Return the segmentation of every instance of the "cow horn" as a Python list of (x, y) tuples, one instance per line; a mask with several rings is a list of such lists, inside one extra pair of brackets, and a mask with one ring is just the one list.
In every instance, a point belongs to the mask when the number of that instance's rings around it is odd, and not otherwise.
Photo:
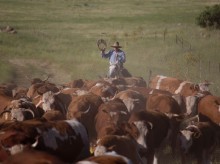
[(53, 94), (55, 95), (59, 95), (62, 91), (64, 89), (61, 89), (57, 92)]
[(48, 81), (49, 77), (50, 78), (49, 74), (44, 80), (41, 81), (45, 82)]
[(8, 151), (9, 151), (9, 148), (5, 147), (2, 143), (2, 140), (0, 140), (0, 146), (3, 150)]
[(30, 109), (23, 109), (24, 112), (30, 112), (32, 115), (34, 119), (35, 117), (35, 116), (34, 112)]
[(39, 143), (38, 139), (39, 137), (40, 136), (36, 137), (36, 141), (32, 144), (31, 143), (31, 147), (35, 148), (38, 144)]
[(194, 90), (199, 90), (199, 85), (198, 84), (194, 84)]
[(38, 95), (34, 97), (33, 100), (34, 100), (40, 97), (42, 95)]
[(114, 95), (110, 100), (114, 100), (119, 92), (117, 90)]
[(178, 117), (179, 115), (178, 114), (170, 113), (163, 113), (170, 119), (174, 117)]
[(125, 111), (120, 111), (121, 114), (127, 115), (129, 114)]
[(86, 111), (82, 112), (81, 113), (85, 114), (89, 112), (91, 108), (91, 105), (89, 105), (88, 109)]
[(31, 82), (33, 80), (28, 76), (26, 74), (25, 78)]
[(41, 98), (38, 103), (34, 106), (36, 106), (36, 108), (40, 106), (43, 102), (43, 100)]
[(4, 110), (4, 111), (0, 113), (0, 116), (4, 115), (2, 114), (9, 112), (7, 113), (11, 113), (11, 110)]
[(197, 126), (193, 125), (188, 125), (190, 126), (186, 127), (186, 130), (193, 130), (194, 134), (192, 135), (196, 138), (199, 138), (201, 135), (202, 134), (200, 130)]
[(185, 128), (187, 130), (195, 130), (199, 131), (198, 127), (195, 125), (190, 125)]

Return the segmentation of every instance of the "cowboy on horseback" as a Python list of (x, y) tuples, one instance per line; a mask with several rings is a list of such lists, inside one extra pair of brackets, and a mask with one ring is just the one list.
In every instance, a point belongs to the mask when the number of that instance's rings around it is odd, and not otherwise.
[(115, 48), (109, 51), (110, 52), (105, 53), (105, 49), (103, 49), (101, 50), (101, 54), (102, 58), (108, 58), (109, 60), (109, 64), (110, 62), (108, 77), (111, 78), (117, 77), (121, 77), (121, 71), (123, 68), (123, 62), (124, 64), (126, 60), (126, 56), (124, 52), (125, 51), (123, 51), (119, 48), (123, 48), (119, 45), (119, 42), (115, 42), (111, 47)]

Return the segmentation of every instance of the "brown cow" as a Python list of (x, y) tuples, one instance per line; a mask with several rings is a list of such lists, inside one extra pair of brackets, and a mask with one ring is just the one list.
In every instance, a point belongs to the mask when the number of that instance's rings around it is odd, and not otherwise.
[(208, 85), (210, 85), (210, 83), (203, 83), (195, 84), (191, 82), (182, 80), (176, 78), (163, 76), (159, 75), (153, 77), (150, 82), (149, 87), (152, 88), (164, 90), (168, 91), (174, 94), (180, 94), (186, 97), (187, 96), (191, 96), (196, 94), (199, 92), (204, 92), (208, 91)]
[(111, 98), (115, 95), (118, 90), (117, 87), (116, 87), (113, 85), (106, 82), (99, 82), (97, 83), (92, 87), (88, 90), (91, 92), (101, 97), (106, 98)]
[(48, 152), (56, 156), (65, 162), (75, 162), (84, 159), (90, 155), (89, 148), (89, 142), (87, 133), (85, 127), (81, 123), (74, 119), (70, 120), (51, 122), (36, 120), (29, 120), (21, 122), (18, 122), (3, 129), (0, 134), (0, 140), (1, 144), (0, 149), (0, 157), (5, 152), (11, 154), (15, 154), (22, 151), (27, 147)]
[(47, 121), (51, 121), (64, 120), (66, 119), (66, 115), (63, 114), (59, 111), (55, 110), (51, 110), (46, 112), (45, 112), (42, 117), (43, 118), (47, 120)]
[(4, 90), (0, 90), (0, 113), (4, 111), (14, 98), (5, 93), (5, 91)]
[(186, 112), (184, 111), (182, 111), (179, 105), (176, 100), (172, 97), (164, 94), (150, 94), (148, 97), (146, 105), (146, 109), (149, 110), (158, 110), (164, 113), (165, 113), (182, 114)]
[(38, 107), (39, 106), (42, 104), (42, 107), (45, 112), (52, 110), (56, 110), (60, 111), (63, 115), (66, 115), (68, 110), (68, 107), (72, 100), (72, 99), (71, 95), (67, 94), (64, 94), (60, 92), (55, 93), (51, 91), (47, 91), (49, 92), (45, 92), (42, 96), (40, 100), (36, 106)]
[(212, 163), (212, 157), (217, 147), (218, 140), (217, 138), (217, 134), (215, 130), (212, 125), (208, 122), (199, 122), (192, 125), (190, 125), (184, 129), (180, 131), (179, 139), (181, 156), (182, 158), (182, 164), (188, 163), (192, 160), (192, 156), (194, 156), (197, 160), (198, 164), (208, 163)]
[(137, 135), (133, 135), (133, 136), (139, 145), (140, 149), (140, 152), (144, 162), (146, 159), (148, 164), (157, 163), (158, 159), (159, 152), (162, 144), (165, 140), (168, 134), (168, 131), (170, 127), (168, 118), (164, 113), (156, 111), (152, 111), (148, 110), (150, 111), (141, 111), (132, 113), (130, 118), (128, 122), (131, 126), (137, 128), (139, 132), (135, 134)]
[(59, 91), (59, 88), (54, 84), (47, 81), (39, 81), (35, 83), (31, 83), (33, 84), (28, 88), (27, 95), (30, 98), (34, 100), (34, 99), (40, 95), (49, 91), (51, 91), (55, 93)]
[(79, 79), (75, 79), (77, 80), (72, 80), (72, 81), (65, 84), (64, 83), (64, 87), (73, 88), (82, 88), (84, 85), (86, 81), (87, 80)]
[[(173, 94), (168, 91), (157, 89), (142, 87), (120, 87), (120, 89), (118, 90), (123, 91), (128, 89), (131, 90), (136, 91), (144, 96), (146, 99), (153, 94), (153, 95), (158, 94), (167, 95), (165, 96), (170, 96), (175, 99), (181, 108), (181, 111), (186, 111), (186, 98), (179, 94)], [(191, 109), (189, 106), (189, 110), (191, 110), (192, 106)], [(191, 103), (190, 101), (189, 105)]]
[(128, 136), (107, 135), (106, 135), (98, 140), (97, 143), (94, 153), (94, 156), (97, 156), (104, 155), (109, 152), (116, 152), (116, 153), (124, 156), (131, 160), (134, 164), (138, 164), (143, 162), (142, 161), (138, 152), (138, 147), (136, 141), (132, 138)]
[(12, 91), (12, 96), (14, 99), (27, 98), (27, 94), (28, 88), (24, 87), (19, 87), (21, 86), (14, 88)]
[[(43, 122), (40, 120), (26, 120), (25, 122), (9, 121), (7, 121), (1, 122), (0, 127), (1, 131), (0, 138), (0, 144), (1, 142), (0, 149), (0, 162), (2, 162), (7, 159), (10, 155), (17, 153), (23, 150), (24, 148), (25, 147), (19, 144), (19, 143), (21, 139), (26, 134), (24, 134), (25, 132), (28, 133), (28, 131), (23, 132), (22, 128), (17, 128), (15, 126), (19, 127), (19, 126), (24, 128), (25, 125), (20, 126), (22, 125), (19, 124), (26, 124), (26, 126), (33, 127), (33, 126), (36, 127), (42, 124)], [(25, 139), (25, 144), (28, 145), (28, 143), (34, 143), (35, 141), (34, 137), (33, 139)], [(4, 146), (3, 142), (4, 140), (9, 143), (6, 145), (6, 143)], [(4, 129), (10, 129), (12, 126), (12, 130), (4, 131)], [(15, 145), (18, 145), (13, 148), (11, 148)], [(15, 136), (18, 138), (17, 140), (15, 137)], [(16, 130), (13, 129), (18, 129), (18, 131)], [(17, 136), (15, 135), (16, 133), (17, 135)], [(14, 126), (15, 128), (13, 128)], [(26, 136), (28, 136), (27, 134)], [(14, 142), (13, 140), (14, 138)], [(12, 142), (10, 143), (8, 142)], [(16, 149), (17, 147), (17, 151)], [(20, 134), (19, 133), (20, 131)], [(20, 139), (19, 137), (20, 136)]]
[(12, 100), (10, 104), (8, 105), (7, 109), (3, 111), (0, 115), (4, 117), (2, 118), (5, 120), (10, 120), (14, 119), (18, 121), (22, 121), (24, 120), (36, 118), (40, 118), (42, 116), (43, 112), (42, 110), (36, 108), (34, 104), (27, 98), (21, 98), (17, 100)]
[(117, 85), (118, 90), (119, 92), (122, 91), (129, 90), (127, 89), (135, 91), (141, 94), (146, 98), (148, 98), (146, 97), (150, 94), (148, 93), (152, 90), (149, 88), (143, 87), (133, 86), (119, 85)]
[(92, 93), (88, 93), (77, 97), (73, 99), (68, 108), (67, 117), (67, 119), (71, 119), (74, 118), (81, 122), (86, 128), (88, 131), (89, 137), (91, 142), (96, 141), (97, 136), (95, 128), (95, 117), (98, 111), (99, 106), (102, 104), (103, 104), (103, 102), (100, 96), (98, 96)]
[(200, 121), (210, 121), (214, 123), (219, 126), (220, 124), (220, 97), (219, 97), (212, 95), (207, 95), (202, 98), (201, 99), (198, 104), (198, 110)]
[(98, 112), (95, 119), (95, 126), (98, 137), (99, 138), (103, 137), (105, 135), (109, 134), (110, 131), (111, 135), (115, 129), (115, 128), (120, 127), (121, 124), (128, 121), (130, 115), (127, 110), (127, 108), (123, 102), (119, 99), (115, 99), (101, 105), (100, 106), (98, 110)]
[(123, 77), (119, 78), (115, 78), (117, 79), (112, 78), (108, 78), (104, 79), (106, 81), (110, 83), (111, 84), (115, 85), (115, 86), (119, 85), (132, 86), (146, 87), (146, 81), (141, 77), (126, 77), (122, 78)]
[(65, 94), (69, 94), (72, 98), (73, 99), (78, 96), (85, 95), (83, 94), (87, 94), (90, 92), (84, 89), (76, 88), (63, 88), (61, 91), (61, 93)]
[(126, 106), (129, 113), (134, 112), (132, 111), (136, 111), (145, 110), (146, 104), (146, 98), (141, 94), (139, 92), (128, 89), (124, 91), (122, 91), (116, 94), (114, 98), (118, 98), (122, 100)]
[(12, 91), (16, 88), (19, 87), (14, 83), (2, 83), (4, 84), (0, 84), (0, 92), (5, 94), (6, 95), (10, 97), (13, 97), (13, 95)]
[(2, 163), (3, 164), (20, 164), (18, 163), (27, 164), (65, 164), (65, 163), (55, 156), (52, 155), (42, 151), (29, 150), (27, 151), (21, 152), (11, 156)]

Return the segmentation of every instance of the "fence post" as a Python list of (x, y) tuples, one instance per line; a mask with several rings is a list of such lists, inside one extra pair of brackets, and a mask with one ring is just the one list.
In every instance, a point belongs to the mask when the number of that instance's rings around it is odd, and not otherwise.
[(220, 62), (219, 64), (219, 74), (220, 72)]
[(164, 33), (164, 42), (166, 37), (167, 32), (167, 28), (165, 28)]
[(181, 38), (182, 47), (183, 49), (183, 38)]
[(149, 70), (148, 82), (147, 86), (149, 89), (149, 86), (152, 74), (152, 70)]
[(200, 77), (199, 81), (201, 81), (202, 77), (202, 66), (201, 68), (202, 64), (201, 57), (199, 53), (199, 79)]
[(210, 74), (211, 69), (210, 66), (211, 68), (211, 61), (209, 61), (209, 67), (208, 65), (209, 68), (208, 69)]

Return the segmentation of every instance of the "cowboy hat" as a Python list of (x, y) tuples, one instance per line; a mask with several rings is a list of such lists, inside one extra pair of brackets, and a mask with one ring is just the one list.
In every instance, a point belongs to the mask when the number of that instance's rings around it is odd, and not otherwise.
[(123, 48), (119, 45), (119, 42), (115, 42), (111, 47), (119, 48)]

